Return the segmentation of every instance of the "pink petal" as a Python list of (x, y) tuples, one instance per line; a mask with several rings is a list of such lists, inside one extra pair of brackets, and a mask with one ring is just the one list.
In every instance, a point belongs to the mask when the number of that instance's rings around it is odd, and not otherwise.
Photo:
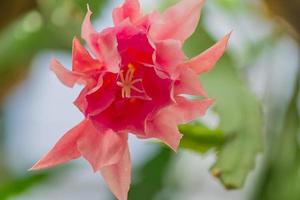
[(180, 73), (179, 77), (177, 81), (175, 81), (174, 88), (174, 95), (176, 96), (181, 94), (185, 94), (198, 96), (202, 96), (206, 97), (207, 95), (201, 84), (198, 76), (192, 69), (184, 67), (180, 67)]
[(92, 24), (90, 19), (92, 14), (91, 10), (89, 9), (89, 5), (87, 8), (87, 13), (83, 22), (81, 31), (81, 35), (84, 40), (85, 38), (85, 40), (89, 45), (90, 47), (92, 42), (91, 39), (91, 35), (96, 33), (96, 32)]
[(204, 115), (208, 108), (214, 101), (210, 99), (200, 100), (189, 100), (182, 97), (176, 97), (176, 104), (166, 107), (161, 110), (152, 118), (147, 120), (146, 131), (146, 138), (156, 138), (161, 140), (175, 151), (176, 151), (179, 145), (182, 136), (179, 132), (177, 126), (181, 124), (187, 123), (195, 119), (200, 116)]
[(73, 71), (77, 72), (82, 73), (88, 72), (94, 70), (98, 70), (102, 68), (102, 64), (97, 61), (98, 60), (93, 59), (85, 48), (80, 44), (79, 40), (75, 37), (73, 40), (73, 47), (72, 56), (73, 62), (72, 67)]
[(97, 58), (99, 62), (100, 63), (104, 63), (107, 68), (110, 72), (118, 72), (119, 68), (120, 59), (119, 56), (117, 49), (117, 42), (115, 32), (113, 28), (110, 28), (105, 30), (100, 33), (97, 33), (93, 27), (90, 20), (92, 13), (88, 7), (88, 11), (84, 20), (82, 27), (82, 38), (85, 39), (94, 54)]
[(87, 109), (88, 103), (86, 99), (86, 96), (89, 91), (90, 91), (90, 87), (88, 86), (87, 86), (83, 88), (79, 95), (74, 102), (73, 102), (76, 107), (83, 113), (85, 114)]
[(115, 8), (113, 12), (113, 16), (114, 24), (117, 25), (119, 24), (126, 19), (129, 18), (129, 20), (133, 23), (137, 21), (141, 16), (139, 0), (125, 0), (125, 2), (122, 6)]
[(116, 36), (115, 31), (115, 29), (111, 28), (107, 28), (109, 29), (106, 29), (100, 33), (95, 34), (91, 35), (91, 42), (90, 46), (92, 50), (93, 49), (95, 50), (93, 51), (98, 58), (103, 61), (108, 71), (114, 73), (118, 72), (120, 67), (119, 66), (121, 61), (119, 53), (117, 47), (118, 45)]
[(190, 37), (195, 30), (197, 26), (198, 22), (200, 18), (200, 13), (202, 8), (204, 4), (204, 0), (181, 0), (180, 2), (173, 6), (167, 9), (162, 16), (160, 20), (153, 24), (150, 29), (150, 34), (155, 41), (170, 39), (181, 40), (179, 41), (183, 42), (189, 37)]
[(180, 63), (185, 62), (183, 61), (187, 58), (182, 50), (182, 44), (180, 41), (176, 40), (164, 40), (156, 43), (155, 46), (156, 46), (155, 57), (156, 64), (160, 67), (160, 69), (166, 72), (170, 75), (171, 78), (174, 78), (178, 76), (177, 67)]
[(198, 74), (199, 74), (210, 71), (221, 57), (224, 53), (230, 37), (231, 33), (229, 33), (222, 39), (217, 43), (209, 49), (197, 56), (193, 58), (189, 61), (188, 61), (183, 65), (191, 68)]
[(56, 75), (60, 81), (64, 84), (69, 87), (73, 87), (75, 84), (81, 80), (81, 76), (79, 73), (73, 72), (70, 71), (63, 67), (63, 66), (58, 60), (54, 59), (51, 61), (50, 68)]
[(118, 50), (122, 59), (122, 65), (127, 65), (130, 63), (153, 63), (153, 59), (152, 57), (154, 50), (154, 49), (150, 43), (146, 33), (142, 30), (139, 28), (135, 26), (127, 20), (126, 20), (116, 28), (117, 32)]
[(154, 119), (149, 119), (146, 123), (146, 130), (145, 130), (147, 139), (148, 138), (156, 138), (161, 140), (167, 145), (175, 151), (177, 151), (182, 135), (179, 132), (177, 126), (179, 121), (181, 121), (181, 113), (178, 113), (177, 110), (171, 108), (173, 107), (168, 107), (159, 111), (153, 118)]
[(154, 11), (150, 13), (146, 15), (145, 15), (136, 21), (135, 25), (140, 28), (142, 28), (147, 32), (148, 32), (150, 27), (156, 19), (159, 19), (160, 15), (157, 11)]
[(95, 127), (93, 123), (90, 120), (86, 129), (87, 133), (85, 137), (80, 138), (78, 141), (78, 149), (83, 157), (90, 163), (94, 171), (100, 170), (103, 167), (118, 163), (124, 153), (125, 148), (127, 144), (127, 134), (123, 133), (117, 133), (109, 129), (99, 128), (101, 127)]
[(53, 148), (53, 149), (34, 165), (31, 169), (32, 170), (37, 170), (52, 167), (77, 158), (81, 155), (79, 151), (77, 149), (77, 143), (78, 139), (82, 136), (88, 123), (86, 119), (80, 123), (80, 124), (73, 128), (64, 135)]
[(182, 117), (180, 121), (178, 121), (178, 124), (183, 124), (188, 123), (192, 121), (197, 119), (199, 117), (205, 115), (205, 114), (208, 109), (214, 102), (214, 100), (213, 99), (195, 100), (190, 100), (180, 96), (175, 98), (177, 103), (178, 104), (173, 105), (171, 109), (175, 110), (173, 111), (179, 113), (180, 113), (181, 117)]
[[(105, 77), (105, 72), (101, 72), (98, 76), (98, 80), (96, 79), (91, 79), (93, 80), (88, 82), (90, 83), (86, 85), (80, 93), (79, 95), (74, 102), (74, 103), (82, 113), (84, 113), (87, 118), (89, 114), (95, 113), (93, 114), (100, 112), (104, 109), (110, 104), (113, 99), (113, 96), (114, 92), (113, 87), (109, 87), (112, 85), (113, 82), (114, 81), (108, 78), (112, 76), (107, 75), (108, 79), (104, 81), (103, 80), (104, 75)], [(98, 73), (95, 74), (95, 70), (93, 74), (94, 76)], [(110, 75), (112, 74), (110, 73), (106, 73)], [(106, 84), (110, 82), (112, 83), (108, 84)], [(95, 99), (92, 98), (95, 97)]]
[(103, 75), (100, 75), (98, 82), (98, 84), (92, 89), (88, 91), (84, 97), (87, 103), (87, 105), (84, 113), (89, 116), (93, 115), (97, 115), (110, 106), (115, 99), (115, 93), (116, 87), (117, 87), (115, 82), (116, 78), (114, 74), (110, 73), (107, 73)]
[(116, 164), (104, 167), (100, 170), (102, 175), (104, 178), (110, 189), (117, 198), (119, 200), (127, 200), (127, 197), (130, 185), (131, 179), (131, 166), (130, 155), (129, 150), (127, 145), (126, 148), (122, 157), (120, 161)]

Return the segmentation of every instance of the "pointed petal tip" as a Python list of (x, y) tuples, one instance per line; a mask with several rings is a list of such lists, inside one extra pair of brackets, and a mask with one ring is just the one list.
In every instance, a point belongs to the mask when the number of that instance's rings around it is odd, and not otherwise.
[(34, 166), (26, 170), (29, 172), (36, 171), (37, 169), (36, 170)]
[(86, 18), (90, 18), (93, 13), (90, 8), (89, 4), (87, 4), (87, 11), (85, 19)]
[(226, 41), (226, 45), (228, 45), (229, 40), (231, 37), (234, 31), (232, 30), (227, 34), (225, 35), (224, 40)]
[(30, 171), (29, 172), (41, 170), (43, 168), (39, 168), (38, 166), (34, 166), (32, 167), (26, 171)]
[[(173, 39), (181, 41), (182, 43), (186, 41), (195, 31), (197, 26), (200, 19), (201, 11), (205, 3), (205, 0), (180, 0), (175, 4), (167, 9), (165, 11), (162, 15), (160, 20), (158, 22), (160, 23), (152, 23), (150, 30), (150, 34), (153, 40), (157, 41), (169, 39)], [(180, 29), (177, 28), (180, 27)]]
[(84, 18), (81, 29), (81, 37), (86, 40), (86, 42), (90, 43), (90, 34), (95, 32), (95, 28), (94, 30), (92, 23), (91, 22), (91, 17), (93, 13), (90, 9), (88, 3), (87, 5), (87, 12)]
[(216, 100), (212, 98), (206, 98), (208, 99), (204, 99), (202, 102), (202, 103), (204, 107), (203, 112), (201, 113), (203, 117), (205, 114), (206, 114), (208, 109), (214, 104)]
[(87, 12), (86, 16), (90, 16), (89, 17), (93, 14), (93, 12), (90, 8), (89, 3), (86, 4), (87, 8)]
[(178, 153), (179, 149), (180, 142), (183, 136), (184, 135), (180, 134), (178, 135), (178, 139), (176, 143), (171, 145), (171, 144), (164, 143), (168, 145), (166, 146), (169, 146), (171, 149), (172, 150), (176, 153)]
[(209, 104), (214, 104), (216, 100), (213, 98), (208, 98), (203, 101), (207, 102)]
[(50, 67), (51, 67), (56, 64), (60, 62), (56, 59), (57, 58), (52, 57), (50, 63)]
[(56, 75), (57, 69), (61, 66), (62, 66), (60, 62), (55, 58), (52, 58), (49, 65), (50, 70), (53, 71)]
[(45, 164), (44, 162), (43, 164), (43, 159), (40, 160), (33, 165), (30, 169), (27, 170), (30, 171), (35, 171), (45, 169), (50, 167), (50, 166)]
[(51, 72), (52, 70), (55, 74), (57, 72), (58, 68), (59, 68), (63, 67), (61, 63), (55, 58), (52, 58), (50, 62), (50, 65), (49, 65)]
[(134, 23), (139, 19), (142, 17), (141, 9), (140, 8), (140, 4), (139, 0), (125, 0), (124, 3), (117, 7), (113, 10), (113, 20), (115, 25), (117, 25), (121, 23), (123, 21), (127, 19), (133, 23)]
[(87, 12), (91, 13), (92, 15), (92, 12), (88, 3), (87, 4)]
[(184, 135), (180, 134), (179, 130), (176, 128), (178, 130), (175, 135), (174, 133), (173, 135), (173, 139), (169, 139), (161, 137), (160, 139), (158, 136), (158, 140), (159, 139), (168, 147), (173, 151), (176, 153), (178, 153), (179, 148), (181, 140), (183, 136)]
[(229, 40), (233, 32), (234, 31), (231, 31), (215, 44), (211, 47), (197, 56), (191, 59), (182, 65), (189, 67), (194, 70), (197, 74), (200, 74), (208, 72), (213, 68), (225, 52), (228, 45)]
[(123, 156), (122, 157), (119, 162), (102, 168), (100, 171), (104, 179), (112, 193), (113, 193), (118, 200), (127, 200), (128, 198), (128, 192), (130, 187), (131, 181), (131, 161), (128, 146), (126, 146), (126, 149)]
[(72, 42), (72, 47), (73, 45), (72, 52), (72, 56), (74, 53), (75, 49), (77, 49), (80, 44), (81, 46), (80, 41), (76, 36), (74, 36)]
[(59, 80), (65, 85), (68, 87), (74, 87), (75, 84), (79, 81), (81, 76), (77, 73), (77, 74), (67, 69), (56, 59), (52, 59), (50, 63), (50, 70), (54, 72)]
[(72, 40), (73, 44), (78, 44), (80, 42), (78, 38), (79, 37), (74, 36), (73, 38), (73, 42)]
[(220, 43), (224, 42), (224, 52), (227, 47), (230, 39), (233, 33), (233, 30), (232, 30), (224, 36), (219, 42), (222, 42)]

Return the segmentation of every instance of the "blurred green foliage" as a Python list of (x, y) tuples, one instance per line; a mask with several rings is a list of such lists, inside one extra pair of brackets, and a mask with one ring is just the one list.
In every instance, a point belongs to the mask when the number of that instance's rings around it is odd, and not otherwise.
[[(212, 71), (202, 76), (203, 83), (210, 96), (216, 99), (215, 110), (219, 115), (220, 119), (220, 127), (226, 138), (225, 142), (218, 153), (218, 158), (216, 163), (212, 168), (212, 174), (220, 178), (226, 188), (239, 188), (243, 186), (247, 176), (254, 167), (257, 154), (262, 150), (262, 115), (260, 105), (250, 90), (242, 80), (243, 80), (238, 72), (238, 68), (235, 63), (227, 53), (223, 57)], [(193, 36), (186, 42), (186, 51), (189, 56), (193, 56), (198, 53), (201, 48), (204, 50), (213, 44), (214, 40), (206, 30), (200, 24)]]
[[(31, 62), (32, 58), (43, 51), (48, 50), (64, 50), (69, 52), (71, 50), (72, 40), (75, 35), (80, 36), (81, 23), (86, 12), (88, 3), (93, 8), (94, 14), (93, 18), (98, 16), (101, 12), (107, 2), (106, 0), (30, 0), (26, 1), (20, 0), (5, 0), (1, 3), (0, 12), (0, 91), (0, 108), (4, 98), (13, 87), (19, 82), (25, 78)], [(52, 175), (49, 172), (33, 174), (26, 176), (21, 176), (10, 173), (9, 166), (7, 165), (4, 153), (5, 130), (2, 113), (0, 113), (0, 154), (1, 158), (0, 163), (0, 200), (10, 199), (8, 197), (17, 195), (25, 191), (33, 186), (46, 180)]]
[[(73, 37), (76, 36), (80, 36), (81, 26), (82, 20), (86, 12), (88, 2), (93, 8), (95, 17), (100, 14), (101, 9), (107, 1), (105, 0), (75, 0), (65, 0), (61, 1), (55, 0), (41, 0), (36, 2), (37, 8), (29, 11), (12, 23), (4, 30), (0, 34), (0, 98), (0, 102), (13, 85), (24, 78), (29, 67), (31, 59), (38, 53), (40, 53), (45, 50), (63, 50), (70, 51)], [(15, 1), (18, 3), (22, 4), (23, 1)]]
[[(1, 105), (0, 108), (0, 159), (5, 158), (5, 152), (3, 148), (5, 144), (4, 142), (5, 136), (4, 132), (5, 134), (4, 124), (5, 124), (4, 120), (4, 116)], [(0, 162), (0, 184), (2, 179), (2, 181), (3, 181), (8, 179), (9, 175), (9, 170), (8, 170), (5, 162), (1, 161)]]
[(7, 25), (19, 17), (23, 14), (37, 6), (36, 1), (37, 0), (28, 0), (24, 1), (16, 0), (2, 0), (1, 3), (0, 22), (0, 31)]
[(231, 11), (236, 11), (237, 9), (238, 8), (242, 8), (243, 7), (242, 4), (244, 3), (239, 0), (215, 0), (218, 5), (222, 7)]
[(129, 200), (150, 200), (154, 199), (157, 194), (163, 190), (163, 185), (164, 179), (168, 171), (173, 152), (169, 149), (165, 147), (161, 147), (154, 156), (153, 156), (147, 161), (138, 168), (134, 170), (133, 178), (133, 182), (130, 189), (129, 196)]
[(273, 131), (270, 135), (270, 140), (272, 137), (272, 140), (268, 142), (270, 146), (270, 150), (266, 153), (266, 157), (263, 170), (260, 174), (260, 179), (258, 180), (257, 191), (253, 196), (253, 200), (281, 200), (285, 199), (292, 200), (299, 200), (300, 194), (300, 175), (299, 171), (300, 161), (300, 148), (299, 144), (300, 122), (300, 117), (298, 107), (300, 87), (300, 69), (297, 78), (298, 79), (295, 83), (294, 93), (291, 99), (286, 112), (282, 126), (279, 131), (279, 135), (273, 133), (278, 131), (272, 128), (267, 131)]
[(40, 173), (37, 173), (33, 175), (27, 175), (23, 177), (19, 177), (11, 179), (9, 181), (2, 183), (0, 183), (0, 199), (3, 200), (9, 199), (9, 198), (20, 194), (30, 188), (49, 179), (53, 174), (52, 174), (48, 172), (44, 172)]
[(192, 124), (180, 125), (179, 128), (180, 132), (184, 135), (180, 143), (180, 147), (182, 148), (191, 150), (200, 153), (204, 153), (212, 149), (218, 150), (221, 147), (225, 140), (224, 136), (221, 130), (220, 129), (212, 130), (199, 123), (196, 123)]

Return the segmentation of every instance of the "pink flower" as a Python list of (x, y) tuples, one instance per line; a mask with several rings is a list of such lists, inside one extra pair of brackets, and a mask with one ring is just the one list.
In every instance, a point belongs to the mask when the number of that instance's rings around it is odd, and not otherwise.
[[(94, 57), (80, 44), (79, 40), (75, 38), (73, 42), (73, 56), (72, 71), (67, 70), (56, 60), (52, 61), (51, 68), (65, 85), (72, 87), (76, 84), (83, 84), (84, 88), (74, 103), (85, 116), (84, 120), (65, 134), (48, 154), (33, 166), (33, 170), (51, 167), (83, 156), (91, 165), (94, 171), (100, 171), (111, 190), (119, 200), (126, 200), (131, 178), (131, 164), (127, 141), (129, 132), (140, 138), (156, 138), (161, 140), (176, 151), (182, 136), (177, 129), (177, 125), (187, 123), (204, 114), (214, 100), (208, 98), (198, 79), (199, 74), (209, 71), (223, 54), (229, 38), (229, 34), (215, 45), (203, 53), (191, 59), (187, 58), (182, 50), (183, 43), (194, 32), (200, 17), (200, 12), (205, 0), (183, 0), (168, 9), (162, 14), (154, 12), (144, 16), (141, 12), (138, 0), (125, 0), (124, 4), (113, 11), (114, 26), (99, 32), (95, 31), (90, 21), (91, 13), (89, 9), (82, 27), (82, 37), (86, 42)], [(202, 97), (191, 100), (182, 95), (190, 95)]]

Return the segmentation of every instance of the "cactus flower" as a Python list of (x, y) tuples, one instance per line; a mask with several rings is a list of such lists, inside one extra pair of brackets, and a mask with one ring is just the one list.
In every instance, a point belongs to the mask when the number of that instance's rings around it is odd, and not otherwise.
[[(168, 9), (162, 14), (155, 12), (145, 15), (141, 12), (139, 0), (125, 0), (124, 4), (114, 9), (113, 14), (114, 25), (99, 32), (95, 30), (90, 21), (92, 13), (89, 9), (82, 25), (82, 38), (86, 41), (89, 51), (84, 48), (76, 37), (73, 41), (72, 62), (72, 70), (65, 69), (56, 59), (51, 62), (51, 68), (55, 73), (60, 81), (67, 86), (72, 87), (76, 84), (83, 84), (83, 89), (74, 103), (84, 115), (84, 120), (65, 134), (58, 142), (51, 151), (33, 166), (32, 171), (55, 166), (83, 156), (91, 165), (95, 172), (100, 172), (111, 190), (119, 200), (126, 200), (130, 185), (131, 177), (131, 164), (127, 141), (129, 134), (133, 134), (142, 139), (157, 138), (176, 151), (182, 137), (178, 130), (177, 126), (192, 121), (203, 115), (214, 100), (208, 98), (198, 79), (199, 75), (210, 70), (224, 53), (230, 34), (227, 35), (212, 47), (199, 55), (190, 59), (184, 54), (182, 47), (185, 41), (196, 30), (204, 0), (183, 0)], [(186, 97), (189, 95), (197, 97), (192, 99)]]

